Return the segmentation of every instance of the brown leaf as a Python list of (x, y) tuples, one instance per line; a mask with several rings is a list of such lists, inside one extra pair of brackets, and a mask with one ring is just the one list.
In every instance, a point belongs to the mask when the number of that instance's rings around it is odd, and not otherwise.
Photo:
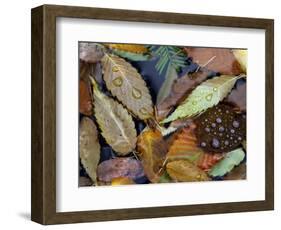
[(84, 116), (80, 124), (79, 133), (79, 151), (81, 162), (87, 173), (94, 183), (96, 184), (96, 171), (98, 163), (100, 159), (100, 146), (98, 138), (98, 132), (94, 122), (89, 118)]
[(92, 115), (93, 110), (92, 105), (92, 101), (90, 93), (90, 89), (86, 82), (84, 80), (80, 80), (79, 83), (79, 112), (83, 114), (88, 116)]
[(246, 163), (243, 163), (241, 164), (233, 169), (233, 170), (224, 177), (224, 180), (241, 180), (246, 179)]
[(187, 53), (189, 57), (192, 57), (193, 62), (197, 63), (199, 66), (203, 66), (210, 70), (226, 75), (238, 75), (243, 72), (243, 71), (239, 63), (236, 59), (231, 49), (221, 48), (200, 48), (186, 47), (184, 48)]
[(244, 83), (237, 84), (236, 88), (234, 88), (226, 99), (226, 102), (228, 102), (232, 104), (236, 107), (242, 112), (245, 112), (246, 110), (246, 82), (242, 82)]
[(93, 182), (89, 178), (84, 176), (80, 176), (79, 179), (79, 187), (90, 186), (94, 185), (93, 184)]
[(197, 162), (197, 166), (203, 170), (206, 171), (210, 170), (214, 165), (222, 159), (223, 159), (224, 155), (225, 154), (219, 154), (213, 153), (215, 154), (209, 153), (203, 153), (199, 158)]
[(140, 161), (136, 160), (132, 158), (113, 158), (115, 159), (106, 160), (99, 164), (97, 170), (98, 180), (105, 182), (110, 182), (115, 178), (126, 177), (132, 179), (136, 179), (144, 176), (144, 172)]
[(205, 80), (206, 80), (209, 74), (209, 72), (207, 71), (201, 70), (192, 74), (188, 74), (180, 78), (179, 78), (174, 82), (170, 92), (169, 96), (164, 99), (161, 103), (156, 106), (157, 114), (157, 120), (160, 121), (162, 120), (172, 111), (173, 107), (179, 104), (189, 95), (194, 88)]
[(100, 61), (104, 54), (103, 50), (102, 50), (101, 46), (100, 46), (95, 43), (92, 43), (82, 42), (80, 43), (79, 44), (79, 55), (80, 59), (84, 61), (85, 62), (91, 63), (95, 63), (99, 61)]
[(139, 135), (137, 145), (137, 149), (140, 155), (139, 156), (141, 159), (142, 164), (146, 175), (151, 182), (156, 182), (160, 179), (159, 178), (163, 165), (167, 151), (167, 146), (159, 130), (147, 130), (145, 131), (144, 131)]
[(168, 163), (166, 166), (167, 171), (170, 177), (174, 180), (180, 182), (185, 182), (202, 181), (206, 181), (210, 180), (206, 173), (202, 170), (187, 160), (176, 160), (178, 161), (173, 161)]

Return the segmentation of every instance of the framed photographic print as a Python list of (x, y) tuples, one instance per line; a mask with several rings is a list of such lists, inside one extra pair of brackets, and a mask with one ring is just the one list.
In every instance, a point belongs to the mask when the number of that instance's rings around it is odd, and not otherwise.
[(274, 59), (274, 25), (271, 19), (246, 18), (93, 8), (67, 6), (43, 5), (32, 10), (32, 211), (31, 219), (42, 224), (52, 224), (193, 215), (250, 211), (269, 210), (274, 209), (274, 83), (273, 79)]

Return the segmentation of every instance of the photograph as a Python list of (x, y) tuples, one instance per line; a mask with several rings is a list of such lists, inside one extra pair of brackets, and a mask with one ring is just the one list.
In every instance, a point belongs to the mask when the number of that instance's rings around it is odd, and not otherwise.
[(78, 187), (113, 186), (189, 182), (211, 182), (223, 183), (230, 180), (245, 180), (247, 168), (246, 128), (247, 112), (246, 100), (247, 78), (247, 48), (217, 47), (174, 46), (173, 45), (104, 43), (92, 41), (78, 41), (77, 64), (79, 68), (79, 89), (72, 94), (79, 92), (79, 110), (77, 114), (79, 118), (79, 134), (78, 138), (79, 146), (79, 163), (78, 167), (79, 175)]

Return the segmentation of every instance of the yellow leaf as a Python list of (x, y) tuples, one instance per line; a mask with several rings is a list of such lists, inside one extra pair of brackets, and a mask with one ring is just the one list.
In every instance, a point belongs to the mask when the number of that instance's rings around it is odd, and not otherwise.
[(149, 52), (148, 51), (148, 50), (144, 45), (130, 44), (107, 44), (108, 47), (112, 49), (116, 49), (128, 52), (137, 53), (141, 53), (141, 54)]
[(113, 178), (111, 182), (111, 185), (115, 186), (118, 185), (124, 185), (135, 184), (135, 183), (132, 179), (125, 177), (120, 177), (118, 178)]

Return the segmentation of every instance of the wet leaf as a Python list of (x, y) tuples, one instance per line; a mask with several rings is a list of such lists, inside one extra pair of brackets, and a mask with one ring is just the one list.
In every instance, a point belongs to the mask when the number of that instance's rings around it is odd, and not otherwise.
[(113, 178), (111, 182), (111, 185), (115, 186), (118, 185), (124, 185), (135, 184), (135, 182), (131, 179), (127, 177), (119, 177), (117, 178)]
[(144, 176), (144, 172), (140, 161), (136, 160), (132, 158), (125, 158), (121, 157), (123, 158), (116, 158), (104, 161), (98, 165), (97, 173), (98, 177), (98, 180), (105, 182), (110, 182), (115, 178), (126, 177), (133, 180)]
[(88, 116), (92, 115), (92, 101), (90, 93), (90, 88), (88, 84), (85, 81), (81, 80), (79, 82), (79, 112), (85, 115), (89, 115)]
[(209, 175), (213, 177), (219, 176), (223, 176), (227, 173), (231, 171), (234, 167), (240, 164), (243, 160), (245, 156), (245, 154), (241, 147), (228, 153), (227, 153), (225, 157), (215, 165), (212, 168), (209, 172)]
[(161, 121), (162, 120), (170, 113), (174, 106), (178, 105), (181, 102), (187, 97), (194, 88), (205, 80), (206, 80), (209, 74), (209, 72), (201, 70), (197, 72), (192, 74), (188, 74), (179, 78), (175, 80), (171, 88), (169, 95), (164, 98), (161, 103), (158, 103), (156, 108), (157, 110), (157, 120)]
[(187, 117), (191, 117), (199, 114), (203, 112), (207, 109), (216, 105), (227, 96), (230, 91), (233, 87), (236, 81), (239, 77), (235, 76), (222, 75), (222, 76), (213, 78), (204, 82), (200, 85), (195, 88), (192, 92), (181, 105), (177, 107), (175, 111), (167, 118), (160, 123), (166, 123), (180, 118)]
[(203, 181), (207, 181), (210, 179), (209, 178), (205, 172), (187, 160), (176, 160), (178, 161), (173, 161), (168, 163), (166, 166), (167, 171), (170, 177), (174, 180), (180, 182), (184, 182)]
[(233, 170), (228, 173), (224, 178), (224, 180), (241, 180), (246, 179), (246, 163), (243, 163), (241, 164), (233, 169)]
[(86, 62), (91, 63), (95, 63), (101, 60), (104, 54), (103, 50), (99, 44), (93, 43), (92, 43), (83, 42), (79, 43), (79, 55), (80, 59)]
[(98, 138), (98, 134), (97, 129), (94, 123), (90, 118), (84, 117), (81, 122), (79, 132), (80, 130), (79, 144), (80, 156), (81, 162), (87, 173), (94, 183), (96, 184), (97, 179), (96, 178), (96, 171), (98, 163), (100, 159), (100, 146)]
[(213, 71), (218, 72), (224, 75), (238, 75), (242, 73), (243, 73), (243, 71), (239, 63), (230, 49), (220, 48), (200, 48), (198, 47), (194, 48), (190, 47), (186, 47), (185, 50), (187, 52), (188, 56), (192, 58), (193, 62), (197, 63), (198, 65), (203, 66)]
[(170, 66), (168, 70), (167, 71), (167, 75), (164, 82), (163, 83), (157, 95), (157, 104), (160, 104), (170, 93), (172, 86), (174, 82), (178, 77), (177, 73), (174, 67)]
[(146, 175), (148, 179), (152, 182), (157, 182), (159, 179), (160, 173), (164, 173), (163, 172), (162, 170), (165, 159), (167, 151), (167, 146), (159, 130), (153, 130), (149, 129), (144, 131), (139, 135), (137, 145), (137, 149), (139, 153), (139, 158), (140, 158)]
[(135, 68), (131, 64), (127, 62), (123, 59), (114, 55), (107, 54), (102, 58), (102, 63), (104, 74), (104, 79), (106, 83), (107, 88), (111, 91), (112, 95), (117, 97), (118, 100), (126, 107), (136, 116), (143, 120), (153, 117), (153, 110), (151, 97), (148, 89), (145, 82)]
[(240, 110), (240, 111), (245, 112), (246, 110), (246, 82), (242, 82), (242, 83), (237, 84), (237, 85), (231, 92), (226, 99), (226, 102), (228, 102), (232, 104)]
[(171, 146), (167, 155), (167, 157), (168, 161), (179, 160), (188, 160), (191, 162), (196, 162), (204, 152), (203, 151), (202, 149), (197, 146), (196, 138), (192, 128), (188, 127), (185, 128), (184, 127), (176, 137)]
[(123, 156), (131, 152), (135, 148), (137, 139), (136, 134), (135, 125), (130, 114), (128, 112), (123, 106), (116, 101), (110, 98), (104, 94), (100, 92), (93, 78), (91, 78), (94, 86), (93, 88), (94, 110), (95, 116), (100, 127), (102, 136), (104, 137), (106, 141), (119, 155)]

